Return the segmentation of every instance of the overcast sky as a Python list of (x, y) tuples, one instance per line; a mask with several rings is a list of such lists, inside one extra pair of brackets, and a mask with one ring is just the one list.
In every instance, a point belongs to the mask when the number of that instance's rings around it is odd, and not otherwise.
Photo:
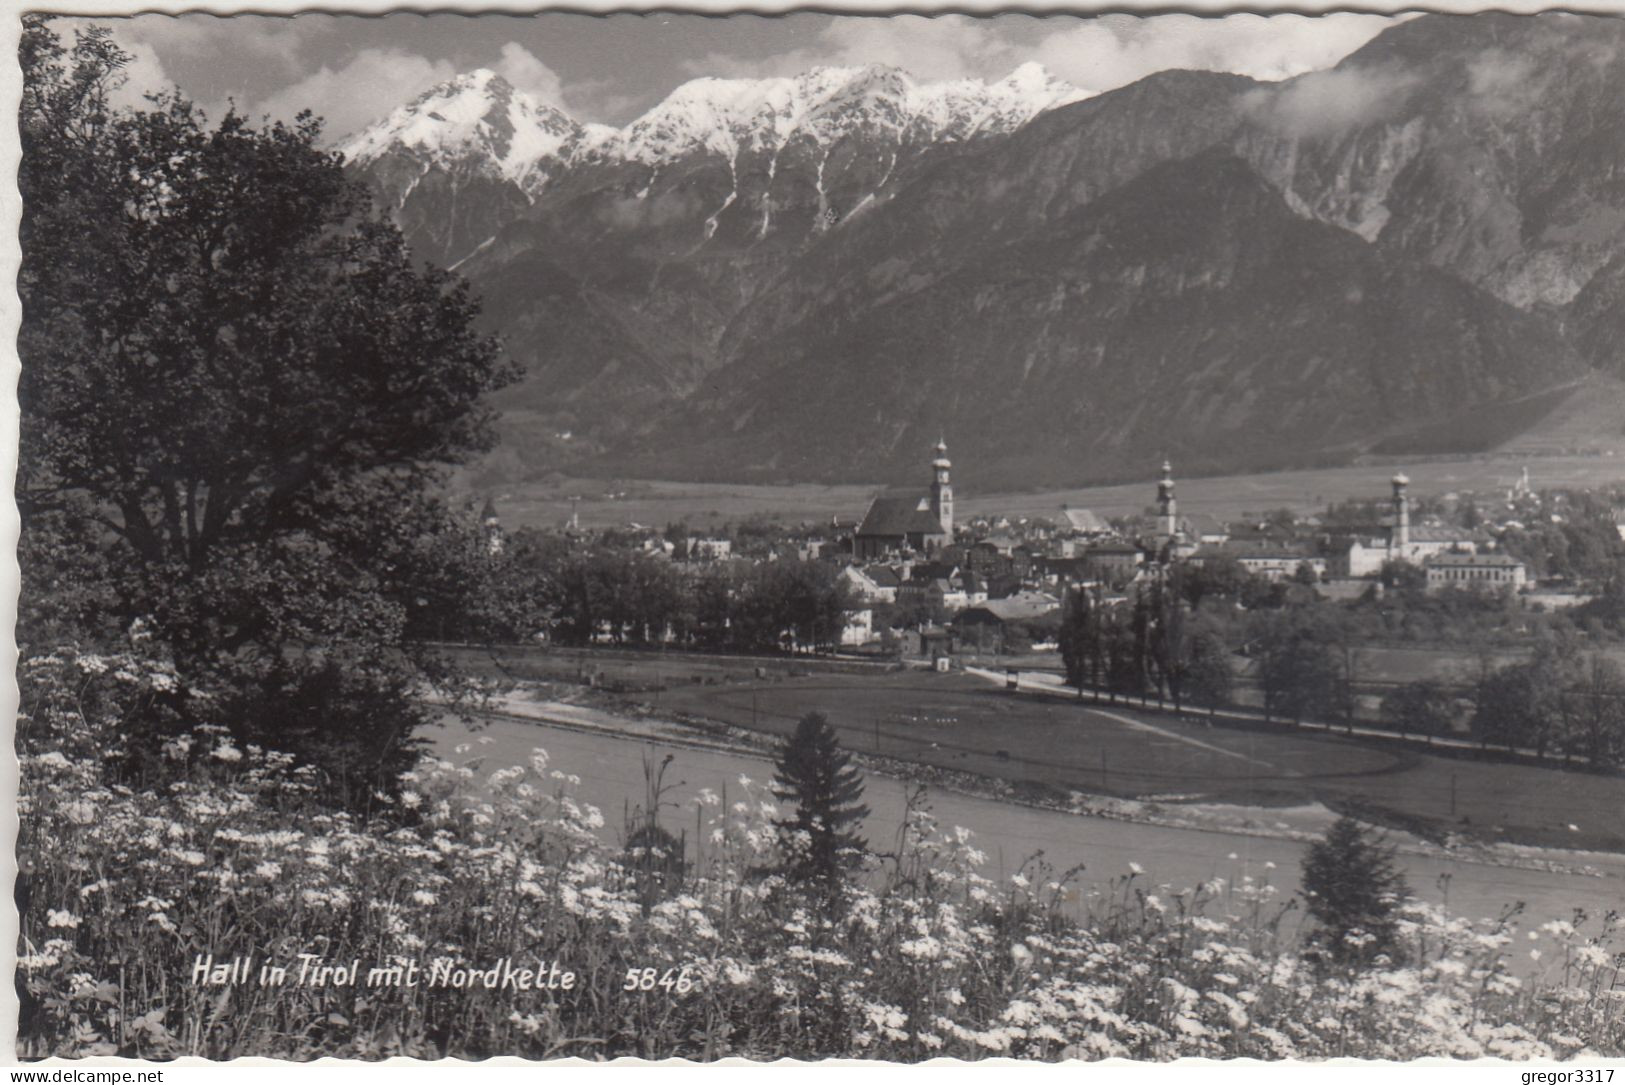
[(1021, 63), (1035, 60), (1079, 87), (1098, 91), (1120, 86), (1160, 69), (1179, 67), (1228, 71), (1273, 80), (1332, 65), (1392, 22), (1388, 16), (1351, 14), (1200, 17), (1190, 16), (866, 16), (811, 14), (713, 17), (669, 14), (595, 16), (552, 12), (536, 15), (235, 16), (155, 15), (105, 20), (134, 59), (127, 96), (172, 82), (217, 117), (229, 99), (248, 112), (287, 118), (306, 107), (325, 117), (333, 139), (361, 128), (439, 81), (480, 66), (496, 69), (517, 86), (561, 107), (578, 120), (623, 124), (653, 105), (684, 80), (700, 75), (747, 76), (795, 74), (818, 65), (892, 64), (928, 81), (962, 77), (1001, 78)]

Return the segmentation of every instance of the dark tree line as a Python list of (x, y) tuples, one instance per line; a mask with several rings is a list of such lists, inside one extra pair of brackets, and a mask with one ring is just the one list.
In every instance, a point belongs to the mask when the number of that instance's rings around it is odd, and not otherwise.
[(1058, 641), (1069, 685), (1136, 696), (1154, 695), (1169, 698), (1177, 709), (1189, 704), (1210, 707), (1228, 702), (1231, 683), (1230, 654), (1219, 631), (1186, 601), (1177, 572), (1167, 580), (1144, 585), (1127, 601), (1107, 604), (1098, 592), (1088, 588), (1070, 589), (1064, 599)]
[[(490, 553), (482, 535), (470, 525), (458, 549), (469, 557), (485, 551), (477, 572), (460, 591), (451, 583), (418, 613), (414, 631), (425, 638), (489, 642), (527, 642), (542, 637), (570, 646), (603, 643), (631, 646), (667, 645), (738, 651), (830, 650), (837, 646), (850, 603), (832, 563), (788, 560), (681, 565), (629, 544), (616, 547), (601, 539), (584, 548), (559, 536), (525, 529), (506, 537), (499, 553)], [(446, 570), (466, 569), (462, 560), (447, 559)]]

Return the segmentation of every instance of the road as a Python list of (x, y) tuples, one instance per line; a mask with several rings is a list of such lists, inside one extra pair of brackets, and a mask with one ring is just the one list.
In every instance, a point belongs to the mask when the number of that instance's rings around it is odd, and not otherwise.
[[(1387, 729), (1364, 726), (1301, 720), (1292, 724), (1297, 730), (1355, 737), (1379, 738), (1391, 742), (1409, 742), (1420, 747), (1477, 751), (1485, 746), (1474, 740), (1432, 735), (1403, 735)], [(1077, 687), (1067, 686), (1062, 675), (1046, 671), (1023, 671), (1016, 673), (1016, 688), (1020, 691), (1058, 696), (1073, 700), (1079, 698)], [(1270, 722), (1263, 712), (1240, 709), (1205, 710), (1192, 708), (1191, 714), (1201, 717), (1250, 723)], [(1149, 711), (1164, 711), (1163, 704), (1148, 696), (1132, 697), (1126, 694), (1117, 696), (1117, 702)], [(965, 668), (966, 672), (998, 684), (1008, 684), (1010, 673), (972, 666)], [(1538, 762), (1542, 755), (1533, 748), (1494, 747)], [(1576, 764), (1589, 764), (1589, 758), (1575, 756), (1567, 759)]]

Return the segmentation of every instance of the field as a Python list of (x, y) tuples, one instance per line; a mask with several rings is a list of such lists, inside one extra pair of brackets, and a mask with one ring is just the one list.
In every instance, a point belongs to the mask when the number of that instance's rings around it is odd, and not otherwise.
[(561, 681), (595, 685), (608, 690), (657, 692), (666, 687), (745, 681), (756, 678), (790, 678), (809, 674), (882, 673), (899, 669), (897, 664), (869, 663), (811, 657), (763, 657), (696, 652), (605, 649), (453, 646), (441, 649), (467, 672), (499, 681)]
[[(1389, 476), (1402, 467), (1411, 478), (1414, 497), (1466, 491), (1489, 493), (1507, 489), (1527, 464), (1532, 487), (1604, 487), (1625, 482), (1625, 446), (1600, 450), (1587, 455), (1552, 454), (1551, 447), (1529, 445), (1527, 459), (1519, 451), (1475, 458), (1391, 459), (1366, 465), (1202, 478), (1195, 475), (1196, 466), (1175, 464), (1180, 509), (1187, 513), (1208, 513), (1225, 520), (1283, 507), (1311, 513), (1339, 500), (1386, 497)], [(858, 520), (881, 484), (771, 486), (647, 481), (565, 480), (511, 483), (493, 493), (505, 525), (560, 528), (576, 510), (583, 528), (623, 527), (631, 522), (656, 527), (684, 521), (697, 531), (763, 514), (790, 523), (827, 523), (832, 516)], [(1139, 513), (1149, 504), (1154, 493), (1154, 471), (1150, 464), (1144, 480), (1115, 485), (1016, 493), (982, 493), (961, 484), (957, 493), (960, 518), (1001, 515), (1058, 518), (1063, 507), (1086, 507), (1108, 516)]]
[(587, 479), (568, 479), (543, 482), (506, 484), (493, 494), (505, 526), (556, 529), (567, 523), (574, 512), (585, 529), (621, 528), (633, 523), (662, 529), (670, 523), (686, 522), (693, 531), (702, 532), (763, 514), (791, 522), (828, 522), (832, 516), (860, 518), (877, 487), (862, 484), (838, 486), (800, 485), (777, 486)]
[[(1286, 725), (1215, 725), (1117, 706), (1008, 692), (980, 678), (820, 660), (601, 650), (466, 649), (457, 653), (463, 666), (502, 681), (588, 683), (648, 706), (661, 716), (686, 716), (784, 736), (807, 711), (824, 712), (852, 749), (1010, 781), (1036, 797), (1063, 797), (1071, 790), (1120, 797), (1288, 806), (1314, 800), (1340, 808), (1358, 807), (1425, 836), (1455, 835), (1541, 846), (1625, 851), (1625, 777), (1434, 753), (1403, 744), (1296, 731)], [(1382, 650), (1361, 663), (1366, 679), (1398, 680), (1457, 672), (1463, 660), (1448, 654)]]
[(1453, 833), (1472, 838), (1542, 846), (1625, 851), (1625, 778), (1431, 754), (1393, 745), (1271, 728), (1233, 728), (1008, 692), (969, 676), (918, 674), (818, 677), (668, 689), (658, 694), (658, 707), (784, 736), (807, 711), (824, 712), (851, 748), (1008, 780), (1037, 794), (1079, 791), (1127, 797), (1279, 805), (1318, 801), (1340, 808), (1355, 806), (1426, 835)]

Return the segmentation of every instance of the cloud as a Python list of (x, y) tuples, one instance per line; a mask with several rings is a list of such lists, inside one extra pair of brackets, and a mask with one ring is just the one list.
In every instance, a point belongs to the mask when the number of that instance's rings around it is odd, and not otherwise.
[(1375, 67), (1359, 67), (1311, 73), (1274, 89), (1254, 91), (1244, 103), (1260, 123), (1287, 136), (1310, 138), (1331, 135), (1353, 127), (1380, 121), (1397, 111), (1419, 79), (1416, 74), (1389, 64)]
[(491, 68), (517, 89), (557, 108), (564, 108), (565, 98), (560, 78), (552, 69), (518, 43), (510, 41), (501, 46), (499, 61)]
[(1279, 80), (1331, 66), (1397, 20), (1393, 17), (1342, 13), (1316, 17), (1239, 15), (1211, 18), (1183, 15), (1148, 16), (1112, 15), (1097, 18), (1051, 17), (1003, 22), (961, 15), (836, 18), (821, 31), (815, 44), (767, 58), (746, 58), (713, 53), (684, 63), (689, 75), (767, 76), (796, 74), (816, 66), (892, 65), (927, 81), (1001, 77), (1023, 63), (1037, 60), (1054, 74), (1086, 90), (1107, 91), (1168, 68), (1182, 68), (1233, 72), (1264, 80)]
[(664, 95), (655, 91), (643, 90), (637, 93), (627, 93), (620, 81), (610, 78), (594, 78), (574, 82), (569, 86), (565, 112), (581, 123), (598, 122), (619, 125), (639, 116), (657, 104)]
[(1214, 19), (1181, 14), (1147, 17), (1116, 15), (1083, 21), (1045, 36), (1031, 55), (1058, 76), (1086, 90), (1106, 91), (1168, 68), (1230, 72), (1272, 82), (1332, 66), (1398, 20), (1385, 16), (1339, 13), (1325, 16), (1236, 14)]
[(203, 14), (190, 14), (184, 17), (148, 14), (117, 21), (116, 32), (121, 41), (144, 43), (171, 57), (207, 58), (229, 51), (232, 56), (271, 66), (290, 77), (301, 74), (300, 54), (307, 41), (330, 27), (332, 21), (328, 18), (249, 16), (216, 17)]
[(288, 120), (306, 108), (326, 118), (326, 135), (335, 141), (370, 124), (439, 83), (454, 77), (458, 73), (451, 63), (395, 49), (365, 48), (336, 70), (325, 66), (256, 104), (249, 112), (255, 117), (265, 113), (276, 119)]
[(765, 58), (747, 58), (713, 53), (683, 62), (682, 69), (692, 76), (762, 77), (795, 75), (820, 66), (855, 67), (874, 64), (901, 68), (924, 80), (934, 81), (1005, 74), (1027, 58), (987, 20), (961, 15), (926, 16), (900, 15), (887, 17), (838, 17), (822, 29), (815, 44)]
[[(399, 49), (366, 48), (355, 54), (347, 63), (336, 69), (325, 67), (258, 103), (252, 112), (286, 120), (305, 108), (327, 118), (326, 133), (334, 142), (365, 127), (437, 85), (467, 70), (443, 59), (436, 60)], [(511, 41), (503, 45), (494, 61), (485, 64), (518, 89), (556, 107), (565, 108), (566, 93), (557, 73), (522, 46)]]
[(1523, 112), (1543, 91), (1534, 59), (1498, 49), (1488, 49), (1467, 63), (1471, 108), (1484, 114), (1509, 116)]
[(128, 62), (121, 70), (122, 84), (109, 97), (114, 107), (133, 108), (146, 108), (146, 95), (168, 92), (174, 89), (174, 81), (167, 72), (156, 50), (147, 42), (118, 33), (123, 27), (104, 20), (71, 18), (55, 19), (47, 24), (64, 46), (71, 49), (77, 33), (96, 27), (112, 27), (115, 31), (113, 41), (130, 57)]
[(124, 77), (124, 84), (110, 96), (115, 107), (147, 108), (147, 95), (169, 92), (175, 88), (154, 48), (144, 42), (120, 42), (120, 45), (131, 58), (121, 73)]

